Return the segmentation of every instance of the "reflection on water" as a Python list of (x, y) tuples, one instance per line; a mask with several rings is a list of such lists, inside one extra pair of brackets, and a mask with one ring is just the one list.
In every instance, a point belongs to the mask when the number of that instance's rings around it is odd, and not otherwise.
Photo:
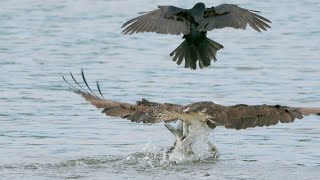
[[(230, 29), (217, 30), (208, 33), (208, 37), (222, 44), (226, 47), (218, 53), (218, 61), (209, 68), (204, 70), (193, 71), (179, 67), (171, 60), (169, 53), (182, 42), (180, 36), (161, 35), (149, 33), (125, 36), (120, 33), (122, 23), (135, 16), (137, 12), (151, 10), (163, 2), (151, 0), (146, 1), (136, 0), (128, 5), (128, 1), (103, 0), (63, 1), (47, 1), (32, 0), (28, 1), (1, 1), (0, 22), (0, 93), (0, 176), (5, 179), (13, 178), (38, 179), (78, 179), (133, 178), (140, 179), (180, 178), (261, 179), (315, 179), (319, 176), (320, 162), (320, 130), (319, 117), (311, 116), (291, 124), (283, 124), (266, 128), (258, 128), (239, 131), (216, 128), (211, 139), (219, 149), (220, 155), (218, 159), (205, 158), (199, 161), (189, 161), (181, 163), (169, 163), (163, 160), (163, 150), (173, 144), (174, 139), (162, 124), (150, 126), (132, 123), (121, 119), (106, 117), (76, 94), (69, 92), (60, 75), (71, 72), (75, 73), (84, 67), (89, 85), (94, 86), (95, 80), (100, 80), (102, 90), (107, 98), (129, 102), (134, 102), (143, 98), (154, 101), (186, 104), (197, 101), (213, 101), (217, 103), (228, 104), (246, 103), (251, 104), (279, 104), (295, 106), (309, 106), (320, 107), (320, 90), (319, 57), (320, 31), (317, 19), (320, 2), (315, 0), (291, 1), (281, 1), (269, 0), (261, 2), (245, 1), (228, 1), (248, 8), (261, 10), (264, 16), (273, 21), (272, 30), (262, 33), (257, 33), (252, 30), (245, 31)], [(193, 6), (194, 1), (166, 1), (166, 3), (188, 8)], [(203, 1), (211, 5), (218, 5), (225, 1)]]

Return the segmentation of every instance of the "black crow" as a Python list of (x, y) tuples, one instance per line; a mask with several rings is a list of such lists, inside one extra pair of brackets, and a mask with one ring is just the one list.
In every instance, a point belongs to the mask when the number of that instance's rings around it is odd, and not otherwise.
[(142, 13), (142, 15), (132, 19), (123, 24), (122, 28), (125, 27), (123, 31), (124, 34), (130, 34), (144, 32), (154, 32), (162, 34), (167, 34), (180, 35), (182, 32), (184, 40), (170, 55), (179, 66), (185, 59), (185, 68), (196, 69), (197, 65), (196, 64), (199, 59), (199, 67), (202, 68), (209, 66), (212, 60), (216, 61), (216, 52), (224, 47), (222, 45), (206, 37), (207, 31), (222, 28), (229, 27), (245, 30), (248, 24), (254, 29), (259, 32), (262, 30), (266, 30), (271, 27), (266, 23), (271, 23), (271, 21), (257, 14), (258, 11), (241, 8), (233, 4), (224, 4), (214, 7), (206, 8), (204, 3), (199, 2), (192, 9), (184, 9), (172, 6), (158, 6), (158, 9), (151, 11)]

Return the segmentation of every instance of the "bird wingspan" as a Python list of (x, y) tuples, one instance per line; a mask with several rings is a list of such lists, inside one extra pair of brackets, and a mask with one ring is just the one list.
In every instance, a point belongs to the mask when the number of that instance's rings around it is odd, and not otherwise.
[(72, 73), (70, 73), (73, 83), (67, 81), (63, 75), (63, 78), (68, 84), (71, 89), (76, 93), (82, 96), (87, 101), (98, 108), (102, 108), (103, 109), (102, 113), (104, 113), (109, 116), (118, 117), (130, 120), (133, 122), (141, 123), (139, 122), (148, 123), (170, 122), (177, 120), (175, 113), (181, 111), (182, 106), (174, 104), (163, 103), (165, 104), (152, 102), (142, 99), (142, 101), (137, 101), (136, 104), (132, 104), (104, 99), (102, 94), (100, 90), (99, 84), (97, 81), (97, 88), (100, 95), (97, 95), (88, 85), (82, 70), (82, 78), (85, 86), (77, 81), (74, 77)]
[(102, 112), (109, 116), (119, 117), (130, 120), (133, 122), (154, 123), (175, 121), (179, 119), (185, 122), (190, 123), (195, 120), (199, 120), (203, 122), (208, 121), (215, 125), (222, 125), (227, 128), (236, 129), (242, 129), (274, 125), (280, 122), (285, 123), (293, 122), (296, 119), (302, 119), (304, 116), (313, 114), (320, 116), (320, 108), (316, 108), (300, 107), (300, 108), (275, 105), (245, 105), (243, 104), (231, 106), (225, 106), (213, 103), (214, 102), (200, 102), (194, 103), (184, 106), (175, 104), (150, 102), (144, 99), (133, 104), (109, 100), (104, 98), (100, 90), (99, 83), (97, 82), (98, 95), (89, 87), (84, 75), (82, 70), (82, 75), (83, 83), (79, 83), (70, 72), (71, 79), (72, 77), (74, 83), (70, 83), (64, 76), (63, 78), (74, 92), (80, 95), (93, 105), (104, 110)]
[(145, 32), (154, 32), (162, 34), (171, 34), (176, 35), (185, 34), (189, 34), (190, 30), (190, 26), (189, 22), (185, 19), (186, 18), (180, 14), (186, 10), (184, 9), (172, 6), (158, 6), (159, 9), (148, 12), (144, 13), (144, 14), (130, 20), (123, 24), (122, 28), (126, 27), (123, 31), (124, 34), (129, 34)]
[(198, 27), (199, 32), (200, 31), (209, 31), (214, 29), (218, 29), (228, 27), (230, 27), (238, 29), (246, 29), (246, 28), (248, 24), (254, 29), (259, 32), (261, 32), (261, 30), (266, 30), (271, 27), (266, 23), (271, 23), (271, 21), (255, 13), (259, 12), (258, 11), (246, 9), (236, 6), (238, 5), (230, 4), (222, 4), (220, 5), (215, 7), (207, 8), (204, 14), (204, 18)]
[(283, 123), (288, 123), (292, 122), (296, 119), (302, 119), (306, 115), (314, 114), (315, 115), (320, 115), (320, 108), (297, 108), (277, 105), (273, 106), (269, 105), (247, 105), (223, 106), (214, 104), (211, 108), (208, 108), (207, 113), (211, 116), (210, 119), (215, 121), (227, 128), (238, 129), (236, 130), (257, 127), (267, 126), (274, 125), (280, 122)]

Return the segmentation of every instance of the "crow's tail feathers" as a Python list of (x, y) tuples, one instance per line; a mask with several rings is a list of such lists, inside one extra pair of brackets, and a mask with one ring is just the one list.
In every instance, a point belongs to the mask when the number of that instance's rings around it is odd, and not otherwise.
[(197, 44), (184, 40), (171, 54), (170, 52), (170, 56), (174, 56), (173, 61), (177, 63), (179, 66), (185, 59), (185, 68), (197, 69), (197, 66), (196, 64), (199, 60), (198, 64), (201, 69), (203, 68), (211, 65), (211, 60), (216, 61), (217, 61), (216, 56), (217, 51), (223, 48), (224, 47), (220, 44), (208, 38), (204, 38), (201, 42), (197, 42)]

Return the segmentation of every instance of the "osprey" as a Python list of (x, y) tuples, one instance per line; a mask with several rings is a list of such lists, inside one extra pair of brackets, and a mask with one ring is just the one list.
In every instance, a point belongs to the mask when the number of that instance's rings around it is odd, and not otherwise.
[(173, 6), (158, 6), (158, 9), (148, 12), (144, 12), (139, 16), (130, 20), (123, 24), (122, 28), (126, 27), (123, 31), (124, 34), (129, 34), (145, 32), (154, 32), (162, 34), (167, 34), (178, 35), (183, 34), (183, 39), (186, 39), (169, 55), (173, 57), (173, 61), (180, 65), (185, 59), (185, 68), (196, 69), (197, 65), (195, 64), (198, 62), (200, 69), (211, 65), (211, 60), (216, 61), (216, 52), (224, 47), (222, 45), (206, 37), (208, 31), (228, 27), (245, 30), (248, 24), (255, 30), (259, 32), (262, 30), (266, 31), (270, 26), (266, 23), (271, 23), (271, 21), (255, 13), (260, 11), (245, 9), (233, 4), (224, 4), (214, 7), (206, 8), (204, 3), (199, 2), (192, 9), (184, 9)]
[[(168, 152), (178, 151), (185, 153), (192, 153), (191, 146), (193, 142), (194, 136), (205, 133), (209, 129), (213, 129), (219, 126), (223, 126), (228, 129), (234, 129), (238, 130), (242, 129), (267, 126), (274, 125), (280, 122), (283, 123), (288, 123), (292, 122), (296, 119), (301, 119), (306, 115), (314, 114), (315, 115), (320, 115), (320, 108), (296, 107), (292, 107), (277, 105), (248, 105), (242, 104), (231, 106), (225, 106), (211, 102), (198, 102), (186, 105), (182, 105), (176, 104), (151, 102), (145, 99), (136, 102), (136, 104), (114, 101), (106, 99), (102, 96), (98, 81), (97, 84), (99, 95), (95, 94), (88, 85), (82, 70), (82, 79), (86, 86), (87, 90), (79, 84), (71, 73), (70, 74), (74, 82), (75, 83), (70, 83), (63, 75), (63, 78), (74, 92), (80, 95), (93, 105), (104, 110), (102, 112), (109, 116), (118, 117), (138, 123), (145, 123), (150, 124), (164, 122), (166, 127), (176, 138), (174, 145)], [(180, 120), (180, 124), (175, 128), (168, 123)], [(212, 151), (216, 151), (214, 145), (209, 142), (207, 142)]]

